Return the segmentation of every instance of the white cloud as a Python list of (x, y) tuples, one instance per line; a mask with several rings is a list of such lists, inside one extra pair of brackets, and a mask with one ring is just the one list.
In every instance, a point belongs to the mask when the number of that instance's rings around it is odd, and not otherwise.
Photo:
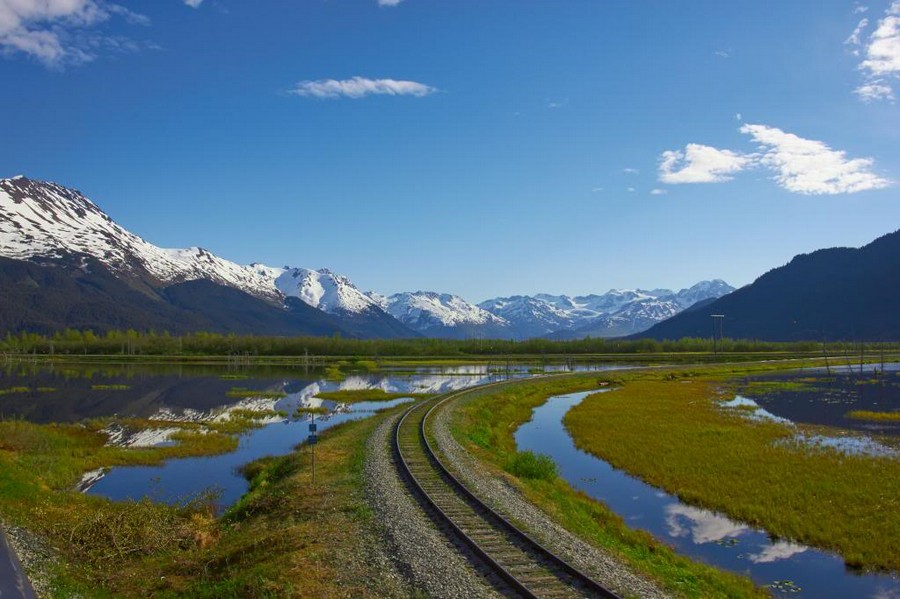
[(668, 193), (668, 191), (664, 189), (656, 188), (655, 188), (650, 191), (651, 196), (652, 195), (664, 195)]
[(880, 100), (889, 100), (891, 101), (895, 99), (892, 86), (885, 79), (873, 79), (857, 87), (854, 91), (864, 102), (868, 102)]
[(868, 25), (868, 19), (863, 19), (845, 42), (855, 47), (854, 54), (860, 56), (860, 47), (864, 58), (859, 65), (859, 69), (865, 73), (864, 82), (854, 90), (863, 101), (882, 100), (894, 100), (891, 82), (887, 78), (900, 78), (900, 0), (894, 0), (886, 11), (884, 17), (879, 21), (870, 35), (863, 42), (861, 33), (864, 27)]
[(783, 188), (796, 194), (815, 195), (852, 193), (888, 187), (892, 182), (872, 171), (875, 161), (871, 158), (847, 159), (846, 152), (833, 149), (823, 142), (800, 137), (777, 128), (759, 124), (744, 124), (738, 131), (749, 136), (760, 147), (760, 152), (749, 154), (698, 144), (688, 144), (683, 151), (666, 151), (660, 156), (659, 181), (670, 184), (723, 182), (730, 180), (734, 174), (759, 165), (775, 172), (774, 180)]
[(94, 51), (99, 47), (122, 49), (132, 49), (136, 46), (125, 39), (86, 34), (84, 30), (109, 20), (113, 16), (118, 16), (133, 24), (149, 24), (148, 18), (120, 6), (100, 0), (0, 0), (0, 49), (6, 55), (24, 54), (32, 57), (49, 67), (57, 68), (67, 65), (87, 62), (95, 58)]
[(627, 174), (631, 174), (635, 175), (640, 173), (639, 169), (633, 168), (624, 168), (623, 173)]
[(391, 6), (391, 7), (399, 5), (403, 0), (378, 0), (378, 5), (381, 6)]
[(434, 93), (437, 89), (418, 82), (387, 79), (379, 79), (375, 80), (357, 76), (350, 79), (340, 80), (328, 79), (312, 81), (308, 80), (297, 83), (295, 87), (289, 90), (289, 93), (300, 96), (326, 99), (344, 97), (356, 99), (372, 95), (409, 95), (417, 97), (422, 97)]
[(868, 11), (868, 7), (867, 6), (856, 4), (853, 10), (854, 15), (855, 14), (859, 14), (864, 13)]
[(633, 187), (627, 187), (626, 190), (627, 192), (632, 193), (636, 191), (637, 190)]
[(591, 189), (592, 193), (598, 193), (604, 191), (604, 188), (602, 187), (595, 187)]
[(742, 113), (738, 112), (735, 115), (735, 120), (742, 121), (743, 119)]
[(730, 56), (730, 51), (724, 50), (717, 50), (713, 53), (716, 55), (722, 58), (729, 58)]
[(203, 0), (184, 0), (184, 3), (190, 7), (194, 8), (198, 8), (202, 4)]
[(687, 144), (684, 150), (672, 150), (663, 152), (660, 158), (659, 171), (659, 180), (664, 183), (672, 184), (695, 183), (710, 183), (727, 181), (731, 179), (733, 175), (753, 165), (753, 157), (700, 144)]
[(740, 127), (740, 132), (751, 136), (764, 152), (758, 159), (760, 164), (776, 171), (774, 179), (780, 186), (789, 191), (809, 195), (850, 193), (887, 187), (891, 182), (871, 171), (874, 160), (870, 158), (847, 159), (845, 152), (832, 149), (821, 141), (806, 139), (773, 127), (755, 124), (747, 124)]
[(878, 24), (875, 30), (870, 36), (866, 50), (866, 59), (861, 63), (860, 67), (869, 71), (875, 75), (895, 74), (900, 72), (900, 0), (895, 0), (888, 9), (886, 15)]

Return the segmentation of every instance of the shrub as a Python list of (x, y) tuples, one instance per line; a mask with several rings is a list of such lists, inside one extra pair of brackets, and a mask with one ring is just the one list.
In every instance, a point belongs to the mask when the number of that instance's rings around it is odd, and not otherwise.
[(516, 452), (507, 463), (506, 470), (512, 474), (521, 478), (532, 479), (551, 480), (557, 477), (557, 466), (553, 460), (548, 456), (535, 453), (531, 451), (526, 451), (522, 452)]

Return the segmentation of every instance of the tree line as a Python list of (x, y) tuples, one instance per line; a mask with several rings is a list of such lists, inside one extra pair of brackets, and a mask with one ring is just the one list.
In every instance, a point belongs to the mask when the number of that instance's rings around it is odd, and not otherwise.
[[(69, 329), (46, 335), (26, 332), (6, 335), (0, 342), (0, 352), (8, 354), (65, 354), (179, 356), (305, 356), (398, 356), (409, 357), (452, 356), (622, 354), (679, 353), (695, 352), (748, 353), (770, 352), (809, 353), (820, 352), (826, 349), (821, 342), (773, 342), (754, 340), (728, 339), (690, 338), (675, 340), (587, 338), (563, 341), (538, 338), (518, 341), (510, 340), (469, 339), (463, 340), (419, 338), (413, 339), (356, 339), (340, 337), (289, 337), (224, 334), (201, 332), (182, 335), (172, 335), (166, 332), (141, 332), (133, 330), (113, 330), (103, 334)], [(827, 352), (859, 352), (859, 343), (837, 342), (827, 344)], [(900, 350), (900, 344), (870, 344), (866, 352)]]

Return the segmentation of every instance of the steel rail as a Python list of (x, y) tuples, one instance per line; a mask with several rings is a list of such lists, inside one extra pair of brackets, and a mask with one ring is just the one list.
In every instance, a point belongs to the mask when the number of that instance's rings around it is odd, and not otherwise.
[(423, 410), (432, 402), (419, 423), (417, 439), (423, 451), (425, 459), (441, 482), (484, 521), (502, 536), (514, 540), (517, 548), (543, 565), (558, 582), (561, 587), (568, 586), (570, 590), (591, 596), (618, 599), (617, 595), (547, 548), (482, 501), (441, 462), (426, 435), (426, 422), (435, 410), (461, 395), (505, 383), (498, 382), (454, 393), (445, 397), (418, 404), (408, 409), (398, 421), (394, 436), (394, 449), (401, 472), (440, 520), (450, 528), (466, 546), (518, 594), (529, 599), (541, 597), (540, 590), (514, 574), (501, 558), (493, 556), (490, 549), (485, 548), (456, 522), (453, 517), (440, 507), (439, 503), (416, 476), (410, 463), (411, 456), (405, 454), (401, 444), (401, 432), (412, 414), (418, 410)]

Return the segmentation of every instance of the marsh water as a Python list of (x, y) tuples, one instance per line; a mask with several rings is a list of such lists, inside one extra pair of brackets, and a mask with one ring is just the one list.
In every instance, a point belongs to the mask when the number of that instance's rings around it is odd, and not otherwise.
[(771, 538), (766, 532), (732, 520), (724, 515), (683, 503), (679, 499), (624, 472), (616, 469), (603, 460), (577, 449), (562, 422), (564, 415), (593, 391), (556, 396), (534, 410), (531, 420), (516, 431), (515, 437), (518, 448), (548, 455), (558, 464), (560, 474), (570, 485), (605, 503), (631, 527), (645, 530), (680, 553), (716, 566), (747, 575), (760, 585), (765, 585), (777, 596), (829, 598), (864, 598), (883, 599), (900, 597), (900, 578), (885, 574), (863, 574), (847, 569), (839, 556), (785, 540)]
[[(90, 473), (81, 486), (87, 492), (116, 500), (148, 498), (175, 504), (212, 491), (221, 510), (235, 503), (249, 486), (239, 471), (241, 466), (260, 457), (286, 454), (308, 437), (310, 415), (296, 415), (297, 408), (325, 408), (327, 415), (315, 417), (319, 433), (346, 421), (366, 418), (381, 410), (407, 402), (410, 398), (343, 404), (316, 397), (326, 391), (379, 389), (389, 393), (443, 393), (489, 382), (528, 376), (546, 371), (580, 371), (608, 369), (616, 366), (587, 364), (551, 365), (495, 363), (391, 369), (367, 374), (351, 374), (338, 381), (326, 380), (322, 371), (299, 368), (243, 368), (133, 365), (129, 366), (18, 366), (0, 371), (0, 417), (19, 418), (39, 423), (61, 422), (70, 423), (113, 416), (159, 420), (163, 428), (166, 421), (185, 420), (200, 422), (215, 419), (235, 408), (266, 409), (285, 414), (268, 418), (263, 426), (240, 435), (237, 450), (223, 455), (169, 460), (158, 466), (131, 466)], [(228, 397), (236, 387), (241, 389), (242, 399)], [(152, 435), (149, 445), (167, 444), (165, 436), (153, 441)]]
[(858, 365), (839, 363), (826, 370), (821, 368), (794, 371), (749, 378), (744, 383), (741, 395), (753, 400), (761, 407), (775, 416), (796, 423), (821, 425), (875, 435), (900, 436), (900, 421), (866, 421), (848, 417), (848, 413), (855, 410), (882, 412), (900, 411), (900, 363)]

